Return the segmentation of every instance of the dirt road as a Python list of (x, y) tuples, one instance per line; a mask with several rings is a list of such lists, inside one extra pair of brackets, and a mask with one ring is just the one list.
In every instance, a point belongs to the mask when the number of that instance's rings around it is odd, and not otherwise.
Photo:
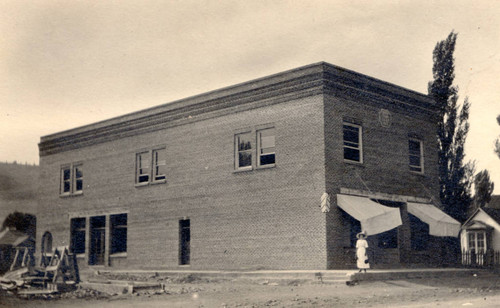
[(415, 279), (406, 281), (364, 282), (354, 286), (293, 281), (278, 284), (257, 282), (224, 280), (212, 281), (199, 280), (188, 283), (171, 283), (166, 286), (166, 292), (149, 290), (138, 293), (109, 296), (80, 298), (61, 298), (25, 300), (3, 295), (0, 299), (0, 307), (117, 307), (121, 308), (136, 307), (436, 307), (498, 307), (500, 302), (500, 278), (480, 278), (471, 276), (467, 278), (425, 279)]

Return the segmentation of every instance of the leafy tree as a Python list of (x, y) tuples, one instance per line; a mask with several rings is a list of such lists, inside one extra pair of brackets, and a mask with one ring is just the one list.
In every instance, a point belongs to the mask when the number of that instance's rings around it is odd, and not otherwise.
[(458, 104), (458, 87), (453, 84), (455, 75), (454, 70), (454, 59), (453, 55), (457, 38), (457, 34), (452, 31), (446, 39), (437, 43), (433, 52), (433, 81), (429, 82), (428, 90), (430, 95), (434, 100), (439, 109), (439, 118), (437, 136), (439, 147), (439, 169), (440, 197), (444, 211), (459, 221), (464, 221), (467, 216), (467, 211), (472, 203), (471, 186), (473, 178), (474, 164), (470, 162), (464, 164), (465, 153), (464, 146), (469, 128), (468, 120), (470, 104), (467, 97), (462, 105)]
[(2, 225), (1, 230), (2, 231), (7, 228), (14, 228), (17, 230), (25, 233), (32, 236), (34, 239), (36, 232), (36, 216), (31, 214), (23, 213), (15, 211), (15, 212), (8, 215), (5, 219)]
[(475, 188), (474, 202), (475, 208), (481, 208), (491, 200), (491, 195), (494, 189), (494, 183), (490, 181), (489, 171), (483, 170), (476, 175), (474, 179), (474, 190)]

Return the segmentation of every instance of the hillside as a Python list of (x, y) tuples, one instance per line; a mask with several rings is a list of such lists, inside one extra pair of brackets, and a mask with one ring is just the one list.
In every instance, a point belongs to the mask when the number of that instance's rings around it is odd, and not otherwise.
[(7, 215), (15, 211), (33, 214), (35, 214), (37, 199), (37, 191), (39, 172), (39, 166), (5, 163), (0, 163), (0, 224), (2, 223)]

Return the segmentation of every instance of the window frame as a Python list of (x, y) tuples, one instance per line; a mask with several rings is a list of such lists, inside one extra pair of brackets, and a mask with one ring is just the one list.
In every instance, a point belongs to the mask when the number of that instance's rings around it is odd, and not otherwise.
[[(347, 121), (343, 121), (342, 126), (342, 144), (343, 152), (342, 150), (343, 158), (344, 162), (358, 164), (363, 164), (364, 160), (363, 153), (363, 129), (362, 125), (353, 123)], [(346, 141), (344, 134), (345, 128), (347, 126), (356, 128), (358, 131), (358, 140), (357, 147), (350, 145), (346, 145), (345, 142), (354, 143), (350, 141)], [(357, 150), (359, 153), (359, 161), (357, 160), (350, 159), (346, 158), (346, 149)]]
[[(269, 127), (258, 129), (256, 131), (256, 155), (256, 160), (257, 168), (268, 168), (275, 167), (276, 163), (276, 131), (274, 127), (272, 126), (273, 127)], [(266, 131), (272, 131), (272, 135), (274, 139), (274, 142), (272, 147), (266, 147), (264, 148), (262, 145), (262, 133)], [(262, 164), (261, 159), (261, 157), (266, 155), (273, 155), (273, 159), (274, 161), (275, 162), (266, 164)], [(264, 154), (262, 153), (263, 149), (269, 149), (271, 148), (274, 150), (273, 152)]]
[[(410, 172), (418, 174), (424, 174), (424, 145), (422, 140), (418, 138), (410, 137), (408, 140), (408, 154), (409, 164), (408, 164)], [(410, 150), (410, 143), (413, 142), (418, 142), (419, 144), (419, 151), (418, 155)], [(417, 157), (417, 155), (420, 162), (419, 166), (416, 165), (412, 165), (412, 157)]]
[[(166, 172), (162, 174), (158, 173), (157, 173), (160, 167), (161, 166), (165, 166), (166, 169), (166, 161), (167, 163), (166, 156), (166, 149), (167, 148), (164, 147), (160, 148), (156, 148), (151, 151), (152, 153), (152, 158), (151, 162), (152, 168), (152, 175), (151, 182), (162, 182), (166, 180)], [(161, 161), (157, 160), (158, 156), (156, 155), (162, 151), (165, 159)], [(161, 178), (158, 177), (163, 177)]]
[[(122, 256), (127, 254), (128, 234), (128, 213), (121, 213), (117, 214), (111, 214), (109, 219), (110, 223), (109, 231), (110, 229), (110, 238), (109, 255), (114, 256), (118, 255)], [(117, 242), (117, 229), (125, 229), (124, 240), (125, 244), (124, 245), (124, 249), (120, 250), (116, 250), (117, 245), (116, 240)], [(125, 224), (118, 222), (114, 221), (114, 219), (118, 219), (119, 216), (125, 216)], [(123, 242), (123, 238), (121, 241)]]
[[(86, 237), (87, 221), (86, 217), (74, 217), (70, 218), (70, 246), (69, 248), (71, 252), (76, 254), (77, 255), (84, 255), (86, 252)], [(83, 251), (79, 250), (75, 252), (74, 238), (76, 234), (76, 232), (80, 232), (79, 233), (83, 232)], [(81, 226), (78, 228), (73, 224), (78, 220), (84, 221), (83, 222), (83, 229)]]
[[(163, 166), (167, 167), (167, 152), (165, 146), (160, 146), (147, 149), (142, 149), (135, 152), (135, 177), (134, 181), (136, 187), (140, 187), (155, 184), (161, 184), (166, 183), (167, 175), (166, 171), (162, 174), (157, 173), (157, 167)], [(165, 159), (161, 161), (157, 162), (155, 154), (161, 151), (165, 151), (163, 152)], [(147, 176), (147, 180), (140, 181), (140, 176)], [(142, 174), (138, 172), (144, 170), (148, 172)], [(147, 160), (147, 164), (143, 164), (143, 160)], [(164, 177), (162, 178), (156, 179), (159, 177)]]
[[(254, 154), (253, 156), (254, 148), (253, 144), (254, 142), (253, 138), (252, 130), (248, 130), (246, 131), (242, 131), (235, 134), (234, 135), (234, 170), (239, 171), (253, 170), (254, 160)], [(239, 145), (240, 147), (239, 137), (243, 135), (248, 135), (250, 146), (250, 149), (248, 149), (240, 150)], [(241, 152), (248, 153), (250, 154), (250, 165), (240, 167), (240, 159), (239, 157)]]
[[(65, 197), (69, 196), (82, 195), (84, 187), (83, 166), (83, 162), (75, 162), (77, 163), (65, 164), (60, 166), (60, 182), (59, 193), (60, 197)], [(65, 179), (65, 171), (68, 171), (69, 177)], [(81, 188), (77, 190), (78, 182), (80, 182)], [(81, 176), (77, 177), (77, 169), (81, 174)], [(68, 185), (68, 191), (65, 190), (67, 183)]]
[[(486, 252), (488, 248), (487, 245), (487, 232), (483, 230), (476, 230), (472, 231), (467, 231), (467, 246), (469, 251), (473, 251), (476, 253), (482, 253)], [(482, 236), (481, 242), (483, 243), (483, 247), (480, 251), (479, 239), (479, 235), (483, 235)], [(473, 236), (473, 240), (471, 242), (471, 236)], [(472, 243), (473, 245), (470, 244)], [(475, 247), (470, 247), (473, 246)]]

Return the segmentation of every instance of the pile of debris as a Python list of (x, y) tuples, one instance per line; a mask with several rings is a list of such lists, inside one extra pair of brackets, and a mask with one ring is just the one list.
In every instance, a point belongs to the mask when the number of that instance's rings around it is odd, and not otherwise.
[(38, 266), (33, 266), (34, 260), (32, 250), (27, 248), (21, 248), (17, 250), (12, 264), (8, 272), (0, 277), (0, 288), (10, 293), (20, 296), (27, 297), (35, 295), (47, 295), (74, 290), (79, 280), (78, 270), (75, 255), (70, 253), (67, 246), (62, 246), (54, 249), (52, 253), (42, 257)]

